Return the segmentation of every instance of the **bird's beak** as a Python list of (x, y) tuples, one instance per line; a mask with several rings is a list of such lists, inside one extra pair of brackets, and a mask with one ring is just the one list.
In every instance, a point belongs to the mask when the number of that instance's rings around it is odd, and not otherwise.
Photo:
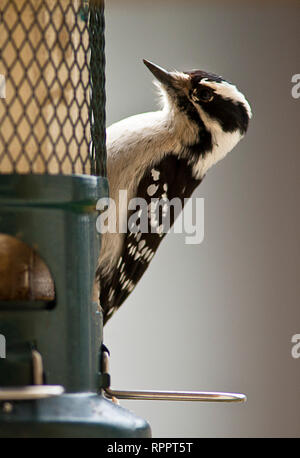
[(171, 73), (170, 73), (161, 67), (156, 65), (153, 63), (143, 58), (143, 62), (157, 79), (158, 81), (167, 86), (171, 86), (174, 79)]

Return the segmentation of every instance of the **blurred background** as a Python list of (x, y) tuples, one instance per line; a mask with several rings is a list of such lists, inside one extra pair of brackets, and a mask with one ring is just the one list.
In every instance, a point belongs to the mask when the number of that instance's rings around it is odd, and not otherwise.
[(299, 126), (300, 100), (292, 97), (292, 76), (300, 72), (299, 40), (299, 3), (285, 0), (281, 2), (235, 1), (154, 1), (111, 0), (106, 2), (107, 114), (107, 125), (130, 115), (157, 109), (155, 89), (152, 84), (153, 77), (140, 60), (146, 58), (169, 69), (185, 70), (197, 68), (218, 73), (237, 84), (251, 102), (254, 116), (245, 139), (221, 162), (210, 171), (193, 196), (205, 198), (205, 238), (201, 245), (186, 245), (184, 234), (168, 234), (146, 273), (130, 297), (105, 328), (105, 342), (111, 352), (112, 387), (122, 389), (211, 390), (247, 393), (248, 399), (245, 405), (135, 401), (121, 401), (121, 405), (132, 410), (150, 422), (154, 437), (204, 437), (299, 436), (300, 426), (300, 360), (292, 357), (292, 336), (300, 332), (300, 252), (299, 248), (300, 216), (299, 176), (300, 164), (299, 150), (300, 132)]

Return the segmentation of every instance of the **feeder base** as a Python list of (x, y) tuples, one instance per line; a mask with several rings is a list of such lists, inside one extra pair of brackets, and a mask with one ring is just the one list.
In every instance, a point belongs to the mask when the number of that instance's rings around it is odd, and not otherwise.
[(65, 394), (61, 396), (31, 401), (15, 401), (2, 403), (0, 410), (0, 437), (29, 438), (53, 437), (68, 438), (143, 438), (151, 437), (151, 429), (147, 422), (129, 411), (94, 393), (81, 393), (79, 394)]

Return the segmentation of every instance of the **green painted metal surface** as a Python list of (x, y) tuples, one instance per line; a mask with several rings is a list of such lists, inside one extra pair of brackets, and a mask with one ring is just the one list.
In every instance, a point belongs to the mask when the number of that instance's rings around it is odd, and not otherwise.
[(34, 401), (15, 402), (11, 413), (0, 412), (0, 437), (67, 437), (72, 438), (76, 437), (103, 438), (136, 438), (151, 437), (151, 431), (149, 426), (146, 422), (129, 411), (96, 394), (90, 393), (83, 393), (79, 394), (69, 394), (58, 397)]
[(122, 437), (149, 437), (151, 428), (145, 421), (105, 399), (99, 394), (101, 382), (100, 366), (102, 337), (102, 315), (98, 305), (92, 298), (92, 293), (97, 260), (100, 248), (100, 237), (96, 230), (96, 203), (99, 198), (108, 195), (107, 179), (92, 176), (2, 175), (0, 181), (0, 232), (16, 237), (35, 249), (48, 266), (54, 281), (56, 298), (53, 304), (31, 301), (18, 303), (0, 302), (0, 332), (6, 339), (6, 359), (0, 359), (0, 387), (32, 385), (32, 371), (31, 350), (36, 349), (43, 357), (44, 383), (50, 385), (62, 385), (68, 393), (58, 397), (31, 401), (13, 401), (11, 413), (0, 407), (0, 436), (31, 437), (47, 436)]

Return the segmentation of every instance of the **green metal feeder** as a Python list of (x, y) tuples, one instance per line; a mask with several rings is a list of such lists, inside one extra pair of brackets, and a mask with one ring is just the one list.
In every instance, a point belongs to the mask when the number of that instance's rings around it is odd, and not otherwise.
[(0, 4), (0, 73), (1, 77), (0, 122), (0, 388), (0, 437), (150, 437), (150, 427), (146, 422), (103, 396), (103, 390), (109, 386), (109, 375), (102, 373), (102, 317), (95, 281), (96, 266), (101, 242), (96, 230), (96, 204), (99, 198), (109, 196), (106, 175), (105, 134), (104, 45), (104, 9), (102, 1), (66, 0), (2, 0)]

